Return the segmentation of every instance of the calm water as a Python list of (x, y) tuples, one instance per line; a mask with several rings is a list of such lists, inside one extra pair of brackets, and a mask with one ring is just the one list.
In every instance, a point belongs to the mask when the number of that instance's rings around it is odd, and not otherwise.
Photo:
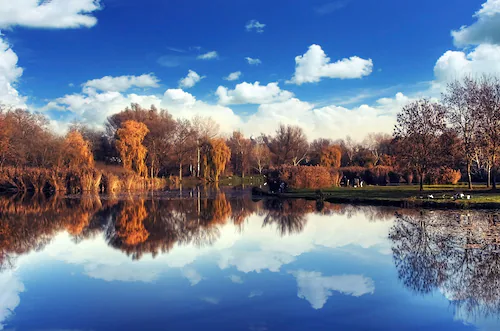
[(351, 330), (357, 329), (402, 330), (499, 330), (500, 324), (500, 223), (495, 213), (427, 212), (325, 204), (303, 201), (253, 201), (244, 193), (211, 193), (191, 191), (178, 198), (176, 193), (153, 198), (130, 197), (110, 198), (87, 197), (80, 199), (0, 198), (0, 329), (9, 330)]

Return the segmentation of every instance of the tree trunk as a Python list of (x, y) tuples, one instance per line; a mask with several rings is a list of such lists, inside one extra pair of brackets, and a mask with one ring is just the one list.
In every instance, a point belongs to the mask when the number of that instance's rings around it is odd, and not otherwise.
[(197, 176), (199, 179), (200, 175), (200, 148), (198, 145), (197, 150)]
[(497, 155), (493, 154), (492, 161), (492, 165), (491, 169), (492, 175), (491, 173), (492, 179), (492, 189), (495, 190), (496, 190), (496, 179), (497, 171), (495, 161), (496, 163), (496, 156)]
[(179, 168), (179, 181), (182, 181), (182, 163), (180, 163)]
[(471, 164), (470, 160), (467, 160), (467, 172), (468, 182), (468, 186), (469, 190), (472, 190), (473, 186), (472, 185), (471, 168)]
[(490, 188), (491, 184), (491, 166), (488, 165), (487, 168), (487, 188)]
[(420, 177), (419, 179), (420, 191), (423, 191), (424, 189), (424, 180), (425, 174), (423, 173), (421, 173), (419, 177)]

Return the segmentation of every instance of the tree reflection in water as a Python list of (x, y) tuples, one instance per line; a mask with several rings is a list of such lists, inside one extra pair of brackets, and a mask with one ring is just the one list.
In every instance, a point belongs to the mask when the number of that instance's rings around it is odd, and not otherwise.
[(167, 253), (175, 246), (190, 245), (201, 247), (214, 244), (219, 238), (221, 228), (231, 222), (242, 232), (253, 214), (264, 220), (262, 227), (274, 227), (281, 236), (298, 235), (307, 226), (308, 214), (319, 213), (324, 215), (339, 214), (350, 216), (361, 210), (370, 218), (388, 218), (394, 212), (370, 207), (358, 208), (346, 205), (322, 204), (320, 209), (315, 201), (297, 200), (274, 200), (252, 201), (249, 195), (240, 193), (231, 197), (232, 191), (226, 191), (198, 188), (189, 194), (194, 198), (174, 198), (167, 196), (153, 199), (142, 197), (103, 197), (89, 195), (78, 198), (70, 198), (35, 196), (0, 197), (0, 266), (7, 268), (14, 266), (16, 257), (34, 250), (41, 250), (60, 232), (67, 232), (76, 243), (102, 234), (110, 246), (123, 252), (133, 259), (141, 259), (146, 253), (154, 256)]
[(405, 286), (417, 293), (426, 294), (436, 290), (441, 291), (452, 303), (461, 314), (466, 314), (465, 318), (500, 316), (500, 226), (498, 214), (481, 212), (434, 212), (427, 211), (418, 213), (397, 214), (395, 223), (390, 232), (389, 237), (393, 243), (392, 250), (395, 264), (400, 278)]

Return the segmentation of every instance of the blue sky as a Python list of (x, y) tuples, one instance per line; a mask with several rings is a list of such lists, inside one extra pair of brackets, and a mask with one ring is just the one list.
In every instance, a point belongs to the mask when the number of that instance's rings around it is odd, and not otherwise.
[[(446, 82), (467, 72), (475, 74), (500, 72), (498, 61), (500, 57), (500, 0), (409, 1), (335, 0), (238, 0), (173, 0), (169, 1), (151, 0), (54, 0), (42, 2), (35, 0), (0, 0), (0, 27), (2, 31), (0, 53), (0, 103), (24, 106), (47, 113), (53, 120), (54, 129), (63, 132), (67, 122), (76, 119), (98, 126), (109, 116), (131, 102), (168, 108), (176, 117), (210, 116), (219, 121), (223, 132), (239, 129), (249, 134), (272, 131), (278, 123), (302, 125), (311, 139), (321, 135), (337, 138), (347, 135), (360, 139), (370, 131), (391, 131), (396, 111), (405, 103), (418, 96), (438, 97)], [(231, 81), (223, 79), (236, 72), (241, 72), (238, 79)], [(246, 58), (259, 59), (260, 64), (250, 64)], [(300, 65), (295, 59), (303, 55)], [(108, 76), (105, 86), (100, 80)], [(180, 83), (191, 72), (190, 78)]]

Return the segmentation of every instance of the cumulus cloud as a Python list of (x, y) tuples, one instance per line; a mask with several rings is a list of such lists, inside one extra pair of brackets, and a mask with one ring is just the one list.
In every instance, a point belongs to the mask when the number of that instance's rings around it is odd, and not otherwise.
[(319, 272), (312, 272), (301, 270), (289, 272), (297, 279), (298, 293), (298, 297), (305, 299), (309, 302), (314, 309), (321, 309), (326, 303), (328, 299), (335, 291), (346, 295), (350, 295), (355, 297), (359, 297), (366, 294), (373, 294), (375, 290), (374, 283), (372, 279), (359, 275), (346, 275), (325, 277)]
[(97, 19), (92, 14), (101, 9), (100, 0), (53, 0), (49, 1), (31, 0), (0, 0), (0, 28), (7, 28), (17, 26), (21, 26), (35, 28), (50, 28), (59, 29), (85, 27), (91, 27), (97, 24)]
[(461, 47), (469, 45), (477, 45), (485, 43), (498, 44), (500, 43), (500, 0), (487, 0), (482, 6), (482, 8), (473, 15), (478, 20), (469, 26), (463, 26), (458, 30), (451, 32), (456, 46)]
[(249, 57), (247, 57), (245, 58), (248, 63), (248, 64), (253, 65), (258, 65), (262, 63), (263, 62), (259, 59), (255, 58), (256, 59)]
[(331, 59), (327, 57), (321, 46), (312, 44), (305, 54), (295, 58), (296, 65), (295, 74), (289, 82), (299, 85), (306, 83), (311, 83), (318, 82), (323, 78), (353, 79), (371, 75), (373, 68), (373, 63), (371, 59), (366, 60), (356, 56), (345, 58), (331, 64)]
[(204, 76), (200, 76), (199, 74), (192, 70), (189, 70), (188, 75), (184, 78), (180, 80), (179, 84), (181, 88), (191, 88), (193, 87), (199, 82), (206, 77)]
[(500, 45), (482, 44), (471, 51), (467, 53), (462, 51), (448, 51), (439, 58), (434, 68), (435, 80), (433, 83), (433, 88), (437, 90), (442, 90), (449, 81), (462, 78), (466, 75), (479, 76), (485, 74), (500, 74)]
[(239, 80), (241, 76), (241, 71), (236, 71), (238, 72), (233, 72), (228, 75), (228, 76), (223, 78), (224, 80), (231, 81)]
[(391, 133), (395, 123), (396, 115), (402, 107), (412, 100), (412, 99), (398, 92), (393, 98), (383, 98), (378, 100), (372, 105), (362, 105), (358, 107), (349, 108), (332, 105), (318, 108), (314, 104), (294, 98), (281, 102), (270, 104), (263, 104), (259, 106), (257, 112), (249, 116), (243, 130), (247, 135), (263, 133), (270, 134), (275, 131), (278, 123), (301, 126), (310, 140), (318, 138), (342, 138), (348, 135), (359, 140), (374, 130), (382, 132)]
[(223, 86), (219, 86), (216, 93), (219, 99), (219, 104), (227, 105), (234, 104), (266, 104), (285, 101), (293, 97), (293, 93), (285, 90), (281, 90), (281, 89), (276, 82), (265, 85), (260, 85), (260, 82), (250, 83), (244, 82), (237, 85), (233, 91)]
[(197, 58), (197, 59), (204, 60), (208, 60), (217, 59), (219, 56), (217, 52), (216, 51), (212, 51), (207, 53), (199, 55)]
[(18, 66), (18, 56), (12, 49), (6, 40), (2, 39), (0, 35), (0, 104), (3, 104), (12, 106), (25, 107), (25, 98), (21, 96), (15, 87), (23, 73), (23, 69)]
[(246, 31), (250, 32), (253, 31), (257, 32), (258, 33), (263, 33), (266, 26), (267, 25), (259, 22), (260, 21), (254, 20), (250, 20), (246, 25)]
[(140, 76), (122, 76), (116, 77), (108, 76), (98, 79), (90, 80), (83, 84), (84, 88), (91, 88), (102, 91), (119, 92), (126, 91), (133, 87), (145, 88), (148, 87), (158, 87), (159, 79), (152, 74), (144, 74)]
[(238, 284), (243, 284), (244, 282), (242, 278), (240, 276), (236, 275), (233, 274), (233, 275), (228, 276), (228, 277), (231, 281), (232, 282)]

